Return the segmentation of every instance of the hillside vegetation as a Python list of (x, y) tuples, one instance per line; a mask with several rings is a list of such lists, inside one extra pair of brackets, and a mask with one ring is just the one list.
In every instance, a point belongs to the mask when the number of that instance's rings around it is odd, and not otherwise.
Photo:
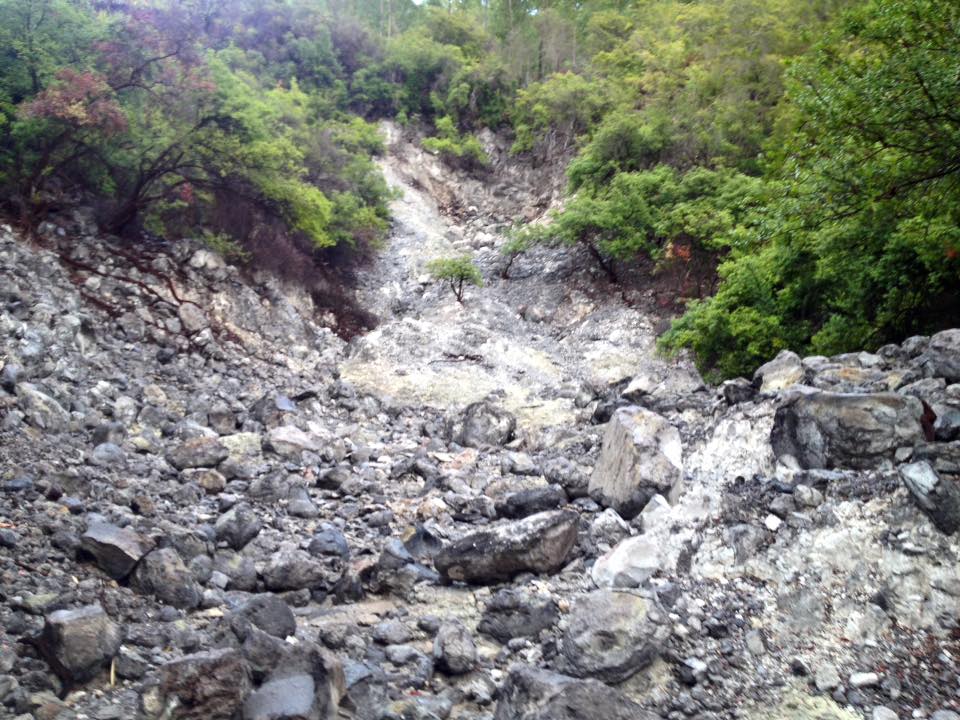
[(629, 274), (671, 271), (679, 278), (676, 294), (691, 304), (661, 341), (668, 352), (692, 348), (703, 370), (726, 376), (745, 373), (782, 348), (827, 354), (866, 347), (946, 326), (960, 311), (960, 233), (958, 226), (960, 7), (931, 0), (661, 0), (564, 2), (501, 0), (445, 2), (303, 0), (112, 3), (83, 0), (0, 0), (0, 196), (6, 211), (28, 227), (81, 195), (95, 204), (102, 227), (118, 234), (195, 235), (258, 263), (279, 266), (305, 254), (328, 261), (375, 251), (387, 233), (389, 192), (372, 159), (383, 148), (372, 122), (388, 117), (426, 132), (424, 149), (469, 172), (487, 172), (488, 158), (475, 133), (484, 127), (511, 134), (515, 156), (534, 165), (568, 161), (569, 201), (549, 222), (522, 230), (508, 246), (511, 253), (541, 242), (584, 245), (615, 282)]

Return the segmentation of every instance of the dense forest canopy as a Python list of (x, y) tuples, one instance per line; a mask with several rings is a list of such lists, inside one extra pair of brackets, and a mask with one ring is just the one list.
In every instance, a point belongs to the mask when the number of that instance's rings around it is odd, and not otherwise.
[(373, 159), (383, 149), (374, 122), (386, 117), (424, 132), (423, 148), (470, 172), (483, 172), (488, 160), (475, 134), (483, 126), (511, 135), (515, 155), (534, 164), (567, 163), (570, 198), (548, 223), (521, 230), (507, 247), (514, 254), (535, 243), (581, 243), (616, 281), (631, 273), (719, 267), (719, 282), (712, 297), (678, 286), (692, 303), (662, 340), (666, 351), (693, 350), (703, 369), (723, 376), (744, 373), (782, 348), (829, 353), (861, 348), (945, 326), (960, 317), (960, 116), (960, 5), (932, 0), (450, 0), (416, 3), (406, 0), (0, 0), (0, 208), (27, 227), (74, 201), (93, 204), (103, 229), (120, 235), (203, 236), (222, 250), (264, 264), (288, 257), (278, 246), (317, 257), (332, 253), (360, 256), (375, 250), (387, 234), (389, 192)]

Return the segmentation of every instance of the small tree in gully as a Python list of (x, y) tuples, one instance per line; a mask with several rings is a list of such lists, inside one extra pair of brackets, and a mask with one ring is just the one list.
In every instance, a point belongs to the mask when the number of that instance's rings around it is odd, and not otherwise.
[(467, 283), (481, 288), (483, 283), (480, 271), (470, 256), (463, 256), (450, 258), (438, 258), (427, 264), (427, 270), (435, 281), (448, 281), (458, 302), (463, 304), (464, 287)]

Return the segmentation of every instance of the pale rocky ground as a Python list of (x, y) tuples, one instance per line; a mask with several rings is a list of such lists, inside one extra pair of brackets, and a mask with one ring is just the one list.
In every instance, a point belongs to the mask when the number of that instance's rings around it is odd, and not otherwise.
[[(151, 247), (129, 258), (96, 233), (82, 212), (46, 225), (36, 246), (5, 227), (0, 233), (0, 718), (342, 718), (399, 719), (749, 718), (820, 719), (956, 718), (960, 707), (960, 549), (955, 524), (960, 524), (960, 333), (912, 339), (900, 346), (830, 359), (782, 355), (750, 382), (708, 387), (689, 362), (655, 355), (656, 317), (642, 297), (616, 295), (576, 250), (540, 249), (516, 261), (508, 281), (499, 277), (505, 228), (560, 202), (559, 178), (510, 163), (490, 136), (496, 169), (484, 179), (453, 174), (388, 127), (391, 148), (381, 167), (398, 194), (390, 243), (362, 278), (360, 301), (382, 319), (377, 329), (344, 344), (314, 310), (309, 295), (266, 277), (247, 278), (195, 243)], [(447, 288), (429, 283), (422, 267), (437, 255), (468, 251), (476, 255), (486, 280), (459, 305)]]

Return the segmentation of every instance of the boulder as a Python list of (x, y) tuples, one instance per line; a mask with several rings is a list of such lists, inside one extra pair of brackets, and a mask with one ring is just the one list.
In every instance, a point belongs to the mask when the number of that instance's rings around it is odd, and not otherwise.
[(229, 456), (229, 450), (220, 442), (219, 438), (203, 436), (189, 439), (168, 452), (166, 459), (171, 465), (179, 470), (194, 468), (214, 467)]
[(728, 405), (735, 405), (753, 400), (757, 394), (757, 389), (751, 382), (744, 378), (736, 378), (722, 382), (720, 388), (720, 395)]
[(218, 541), (224, 542), (230, 547), (236, 550), (240, 550), (255, 537), (259, 534), (262, 526), (260, 519), (252, 509), (246, 504), (240, 504), (235, 506), (218, 518), (215, 524), (215, 535)]
[(232, 550), (221, 550), (216, 552), (213, 558), (213, 570), (228, 579), (226, 589), (250, 591), (256, 589), (257, 579), (256, 567), (252, 559)]
[(502, 474), (531, 475), (539, 475), (539, 468), (532, 458), (527, 453), (513, 452), (508, 452), (501, 455), (500, 466)]
[(927, 461), (918, 461), (900, 466), (899, 471), (901, 478), (919, 507), (932, 521), (941, 532), (951, 535), (960, 529), (960, 483), (953, 479), (939, 475)]
[(929, 343), (919, 359), (928, 376), (944, 378), (948, 383), (960, 382), (960, 328), (956, 329), (945, 330), (934, 335), (930, 338)]
[(619, 691), (593, 679), (583, 680), (523, 665), (513, 665), (500, 692), (494, 720), (659, 720), (658, 716), (643, 709)]
[(911, 460), (928, 460), (937, 472), (943, 474), (953, 474), (960, 475), (960, 440), (946, 442), (936, 442), (921, 444), (914, 449)]
[(277, 591), (304, 589), (328, 589), (333, 587), (342, 575), (342, 564), (337, 560), (324, 561), (317, 559), (306, 551), (293, 547), (282, 547), (271, 556), (262, 572), (265, 585), (268, 590)]
[(960, 408), (949, 406), (938, 406), (934, 408), (938, 418), (934, 421), (933, 429), (936, 441), (949, 442), (960, 438)]
[(142, 536), (130, 529), (103, 522), (93, 522), (81, 538), (81, 548), (94, 558), (98, 566), (112, 578), (118, 580), (122, 579), (131, 573), (136, 565), (154, 546), (153, 541)]
[(306, 488), (297, 486), (290, 489), (287, 501), (287, 511), (290, 516), (308, 519), (315, 518), (319, 515), (319, 510), (313, 502)]
[(249, 600), (234, 613), (231, 618), (231, 626), (241, 634), (243, 626), (249, 624), (272, 636), (282, 639), (295, 635), (297, 627), (295, 616), (289, 606), (278, 596), (266, 593), (255, 596)]
[(897, 449), (904, 446), (911, 447), (925, 440), (920, 418), (924, 413), (922, 403), (915, 398), (894, 393), (852, 394), (811, 392), (796, 394), (777, 410), (771, 435), (771, 444), (777, 457), (791, 454), (804, 469), (849, 467), (859, 469), (875, 467), (893, 458)]
[(610, 590), (598, 590), (578, 597), (568, 617), (557, 665), (559, 670), (575, 677), (592, 677), (608, 683), (621, 682), (650, 665), (659, 653), (656, 626), (646, 617), (649, 609), (648, 601), (638, 595)]
[(321, 720), (326, 717), (317, 703), (316, 685), (313, 677), (305, 673), (299, 673), (266, 682), (248, 697), (243, 707), (243, 720)]
[(622, 540), (631, 535), (631, 527), (615, 510), (608, 508), (595, 516), (589, 528), (589, 538), (595, 544), (603, 544), (613, 547)]
[(112, 621), (98, 603), (76, 609), (56, 611), (47, 616), (38, 644), (42, 654), (54, 671), (66, 685), (81, 683), (93, 678), (118, 652), (122, 639), (120, 627)]
[(475, 448), (504, 445), (513, 439), (516, 428), (516, 418), (509, 412), (486, 401), (480, 401), (467, 406), (463, 413), (447, 422), (447, 435), (454, 442), (462, 446)]
[(660, 494), (674, 502), (680, 490), (683, 475), (682, 446), (678, 430), (660, 415), (640, 407), (631, 406), (618, 409), (613, 415), (604, 433), (602, 452), (590, 479), (589, 488), (590, 496), (600, 504), (613, 508), (626, 519), (634, 518), (654, 495)]
[(549, 482), (557, 484), (564, 488), (570, 498), (586, 497), (588, 495), (589, 479), (584, 471), (573, 461), (561, 456), (547, 460), (541, 465), (543, 474)]
[(270, 673), (258, 690), (250, 695), (244, 704), (242, 720), (335, 720), (338, 716), (337, 709), (346, 689), (346, 679), (342, 663), (335, 657), (312, 643), (305, 643), (292, 646), (275, 638), (270, 639), (288, 648), (273, 666)]
[(559, 485), (548, 485), (511, 493), (497, 500), (495, 504), (497, 516), (508, 518), (522, 518), (543, 511), (556, 509), (566, 504), (568, 499), (565, 491)]
[(434, 565), (444, 579), (480, 584), (488, 584), (510, 579), (521, 572), (550, 573), (557, 571), (564, 565), (577, 537), (578, 513), (571, 511), (560, 510), (539, 513), (517, 521), (503, 522), (469, 534), (443, 547), (434, 558)]
[(70, 421), (70, 415), (57, 401), (30, 383), (21, 383), (15, 387), (19, 405), (29, 423), (34, 426), (48, 432), (62, 432), (67, 429)]
[(510, 588), (499, 591), (493, 595), (484, 610), (483, 615), (477, 627), (478, 632), (489, 636), (504, 644), (517, 637), (536, 637), (543, 630), (554, 626), (559, 619), (559, 610), (556, 602), (550, 598), (542, 599), (515, 589)]
[(448, 675), (459, 675), (469, 672), (475, 667), (477, 660), (477, 651), (473, 638), (465, 626), (458, 622), (448, 622), (441, 625), (434, 639), (433, 655), (437, 668)]
[(201, 589), (175, 549), (170, 546), (152, 551), (139, 563), (133, 575), (133, 584), (140, 592), (153, 595), (163, 602), (177, 608), (186, 609), (196, 608), (200, 603), (202, 594)]
[(591, 570), (591, 576), (595, 584), (601, 588), (632, 588), (641, 586), (648, 579), (661, 569), (659, 542), (647, 535), (638, 535), (624, 540), (595, 562)]
[(154, 720), (233, 720), (238, 714), (251, 688), (250, 669), (240, 652), (235, 649), (225, 648), (185, 656), (162, 666), (159, 671), (158, 685), (147, 687), (141, 700), (145, 716)]
[(190, 335), (197, 333), (206, 328), (208, 324), (206, 316), (199, 306), (192, 302), (183, 302), (178, 309), (178, 316), (185, 332)]
[(774, 393), (802, 382), (804, 378), (804, 370), (801, 359), (796, 353), (788, 350), (782, 350), (776, 357), (756, 370), (753, 377), (753, 384), (763, 393)]
[(287, 460), (299, 461), (302, 451), (317, 452), (321, 449), (318, 440), (313, 436), (292, 425), (285, 425), (271, 429), (267, 435), (265, 447)]
[(338, 557), (344, 560), (350, 557), (350, 550), (346, 537), (337, 527), (329, 523), (322, 523), (320, 527), (309, 543), (307, 550), (316, 557)]

